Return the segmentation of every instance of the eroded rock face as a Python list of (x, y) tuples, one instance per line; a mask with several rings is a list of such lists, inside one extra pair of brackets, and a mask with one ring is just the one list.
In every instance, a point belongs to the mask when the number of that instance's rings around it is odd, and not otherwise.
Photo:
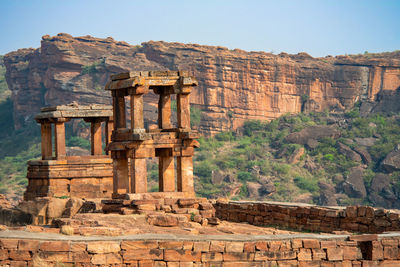
[[(3, 58), (7, 69), (6, 78), (13, 98), (15, 126), (19, 128), (35, 114), (41, 106), (62, 104), (76, 101), (81, 104), (99, 103), (110, 104), (111, 100), (109, 93), (103, 90), (105, 84), (111, 74), (131, 70), (150, 70), (183, 69), (193, 71), (199, 82), (199, 86), (191, 93), (191, 103), (202, 110), (201, 122), (198, 129), (204, 134), (213, 134), (221, 131), (235, 129), (248, 119), (270, 120), (288, 112), (295, 113), (303, 111), (343, 110), (351, 107), (358, 99), (374, 101), (381, 90), (392, 91), (400, 87), (400, 52), (396, 52), (369, 56), (346, 56), (319, 58), (313, 58), (304, 53), (293, 55), (282, 53), (278, 55), (261, 52), (248, 52), (237, 49), (229, 50), (225, 48), (190, 44), (156, 42), (150, 41), (138, 46), (116, 41), (111, 38), (101, 39), (88, 36), (75, 38), (65, 33), (54, 37), (43, 36), (40, 49), (22, 49), (8, 54)], [(146, 117), (156, 118), (155, 108), (151, 105), (145, 105)], [(158, 100), (154, 94), (145, 99), (149, 102)]]
[(299, 132), (295, 132), (288, 135), (285, 139), (288, 142), (292, 143), (301, 144), (303, 145), (308, 143), (312, 140), (319, 140), (322, 138), (326, 137), (335, 138), (339, 137), (340, 133), (338, 129), (334, 126), (317, 125), (315, 126), (311, 126), (304, 129)]
[(400, 150), (398, 150), (396, 149), (389, 153), (382, 162), (381, 164), (382, 168), (388, 172), (399, 171), (400, 169)]
[(363, 174), (364, 176), (364, 169), (360, 167), (355, 167), (350, 170), (350, 173), (345, 181), (343, 185), (344, 192), (350, 197), (357, 198), (364, 198), (367, 196), (367, 192), (364, 183)]

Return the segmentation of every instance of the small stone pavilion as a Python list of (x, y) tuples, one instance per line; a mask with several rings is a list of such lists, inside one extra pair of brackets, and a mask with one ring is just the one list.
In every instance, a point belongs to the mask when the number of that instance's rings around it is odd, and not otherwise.
[[(107, 146), (109, 144), (113, 125), (113, 116), (111, 106), (99, 105), (82, 106), (75, 104), (42, 108), (40, 113), (34, 118), (41, 126), (41, 145), (42, 159), (29, 161), (27, 177), (29, 181), (27, 189), (24, 195), (24, 200), (32, 200), (38, 197), (68, 197), (91, 198), (100, 198), (111, 197), (112, 193), (112, 160), (109, 155), (103, 155), (102, 140), (102, 125), (104, 122), (104, 138)], [(91, 124), (90, 128), (91, 136), (91, 155), (83, 156), (67, 156), (65, 140), (65, 123), (72, 119), (83, 119)]]
[[(193, 86), (197, 86), (197, 80), (187, 72), (179, 71), (144, 71), (124, 73), (111, 76), (111, 80), (106, 86), (106, 90), (112, 91), (114, 123), (114, 130), (112, 134), (111, 141), (107, 148), (111, 153), (113, 161), (113, 198), (128, 198), (127, 194), (133, 194), (137, 197), (148, 195), (172, 198), (187, 197), (194, 197), (193, 174), (193, 164), (192, 157), (194, 153), (194, 148), (200, 144), (195, 140), (198, 136), (190, 130), (190, 112), (189, 95)], [(149, 90), (153, 90), (155, 94), (159, 95), (158, 108), (158, 129), (145, 129), (143, 113), (143, 95), (149, 92)], [(146, 158), (159, 157), (159, 192), (149, 193), (147, 187), (147, 181)], [(176, 94), (177, 117), (178, 127), (173, 129), (171, 122), (171, 97)], [(128, 128), (127, 119), (126, 99), (130, 101), (130, 110), (131, 122)]]

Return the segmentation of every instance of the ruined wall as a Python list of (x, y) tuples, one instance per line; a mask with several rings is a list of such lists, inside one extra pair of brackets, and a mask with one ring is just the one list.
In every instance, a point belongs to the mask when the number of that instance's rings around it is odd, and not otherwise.
[[(229, 50), (225, 48), (192, 44), (157, 42), (150, 41), (138, 46), (116, 41), (111, 38), (101, 39), (88, 36), (74, 38), (66, 33), (54, 37), (44, 36), (39, 49), (22, 49), (8, 54), (3, 58), (7, 69), (6, 76), (14, 104), (14, 121), (17, 128), (21, 126), (44, 105), (55, 105), (75, 101), (82, 104), (95, 103), (109, 104), (111, 100), (109, 94), (102, 89), (110, 74), (131, 70), (151, 70), (182, 69), (192, 71), (199, 81), (199, 85), (191, 95), (191, 103), (202, 110), (202, 120), (199, 130), (206, 135), (225, 130), (235, 129), (248, 119), (270, 120), (288, 112), (335, 110), (349, 109), (358, 100), (375, 100), (377, 93), (383, 90), (396, 90), (400, 85), (400, 52), (366, 55), (313, 58), (303, 52), (293, 56), (283, 53), (277, 55), (261, 52), (248, 52), (237, 49)], [(145, 105), (146, 117), (155, 118), (155, 106)], [(149, 95), (147, 101), (156, 101), (155, 95)]]
[(399, 243), (400, 235), (393, 234), (382, 236), (318, 236), (308, 237), (301, 235), (279, 238), (272, 238), (267, 236), (234, 238), (222, 236), (216, 239), (206, 241), (199, 238), (183, 237), (167, 238), (159, 237), (155, 239), (144, 236), (133, 238), (116, 239), (112, 240), (100, 237), (89, 240), (67, 237), (61, 238), (57, 236), (36, 238), (32, 236), (23, 238), (10, 235), (9, 238), (0, 237), (0, 266), (65, 266), (64, 264), (75, 266), (121, 266), (153, 266), (157, 267), (176, 266), (189, 267), (196, 266), (230, 266), (234, 267), (247, 266), (362, 266), (400, 266)]
[(324, 232), (345, 231), (367, 233), (380, 233), (388, 231), (400, 231), (400, 221), (399, 212), (373, 208), (366, 206), (330, 207), (317, 206), (308, 204), (292, 203), (258, 202), (237, 202), (223, 203), (219, 202), (214, 205), (216, 211), (216, 215), (219, 219), (237, 222), (243, 222), (256, 225), (276, 225), (282, 227), (288, 227), (292, 229), (316, 231), (317, 232)]

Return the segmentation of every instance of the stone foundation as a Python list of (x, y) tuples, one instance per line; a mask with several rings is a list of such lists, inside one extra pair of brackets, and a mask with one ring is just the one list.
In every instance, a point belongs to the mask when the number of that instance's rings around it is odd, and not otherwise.
[(27, 175), (29, 182), (28, 186), (24, 195), (24, 200), (32, 200), (38, 197), (59, 197), (100, 198), (111, 198), (113, 189), (112, 182), (113, 177), (112, 168), (112, 159), (107, 156), (79, 156), (75, 157), (68, 157), (63, 160), (36, 160), (28, 162), (28, 171)]
[(154, 266), (160, 267), (175, 266), (319, 266), (400, 266), (399, 242), (400, 234), (348, 236), (338, 236), (303, 234), (299, 235), (275, 236), (199, 236), (141, 235), (125, 237), (80, 237), (51, 234), (23, 233), (15, 231), (0, 232), (0, 266), (7, 266)]
[(332, 207), (326, 207), (297, 203), (259, 202), (231, 202), (227, 203), (217, 202), (214, 206), (216, 209), (216, 216), (220, 219), (235, 222), (244, 222), (256, 225), (275, 225), (279, 227), (286, 227), (299, 230), (307, 230), (319, 232), (347, 231), (365, 233), (381, 233), (387, 231), (399, 231), (400, 227), (399, 210), (387, 210), (364, 206)]

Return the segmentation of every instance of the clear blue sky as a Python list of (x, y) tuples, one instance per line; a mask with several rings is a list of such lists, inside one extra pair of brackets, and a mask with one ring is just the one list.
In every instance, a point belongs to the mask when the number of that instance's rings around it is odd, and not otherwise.
[(0, 0), (0, 54), (27, 47), (40, 47), (41, 35), (55, 35), (63, 31), (74, 36), (91, 35), (97, 37), (112, 37), (117, 40), (135, 44), (151, 40), (161, 40), (173, 42), (194, 43), (225, 46), (232, 49), (237, 48), (249, 51), (264, 51), (278, 53), (282, 51), (290, 53), (306, 52), (314, 56), (363, 53), (364, 51), (373, 52), (391, 51), (400, 49), (400, 0), (276, 0), (272, 1), (244, 0), (201, 0), (196, 1), (156, 0), (125, 1), (113, 0), (108, 1), (98, 0), (70, 0), (66, 1), (48, 0)]

